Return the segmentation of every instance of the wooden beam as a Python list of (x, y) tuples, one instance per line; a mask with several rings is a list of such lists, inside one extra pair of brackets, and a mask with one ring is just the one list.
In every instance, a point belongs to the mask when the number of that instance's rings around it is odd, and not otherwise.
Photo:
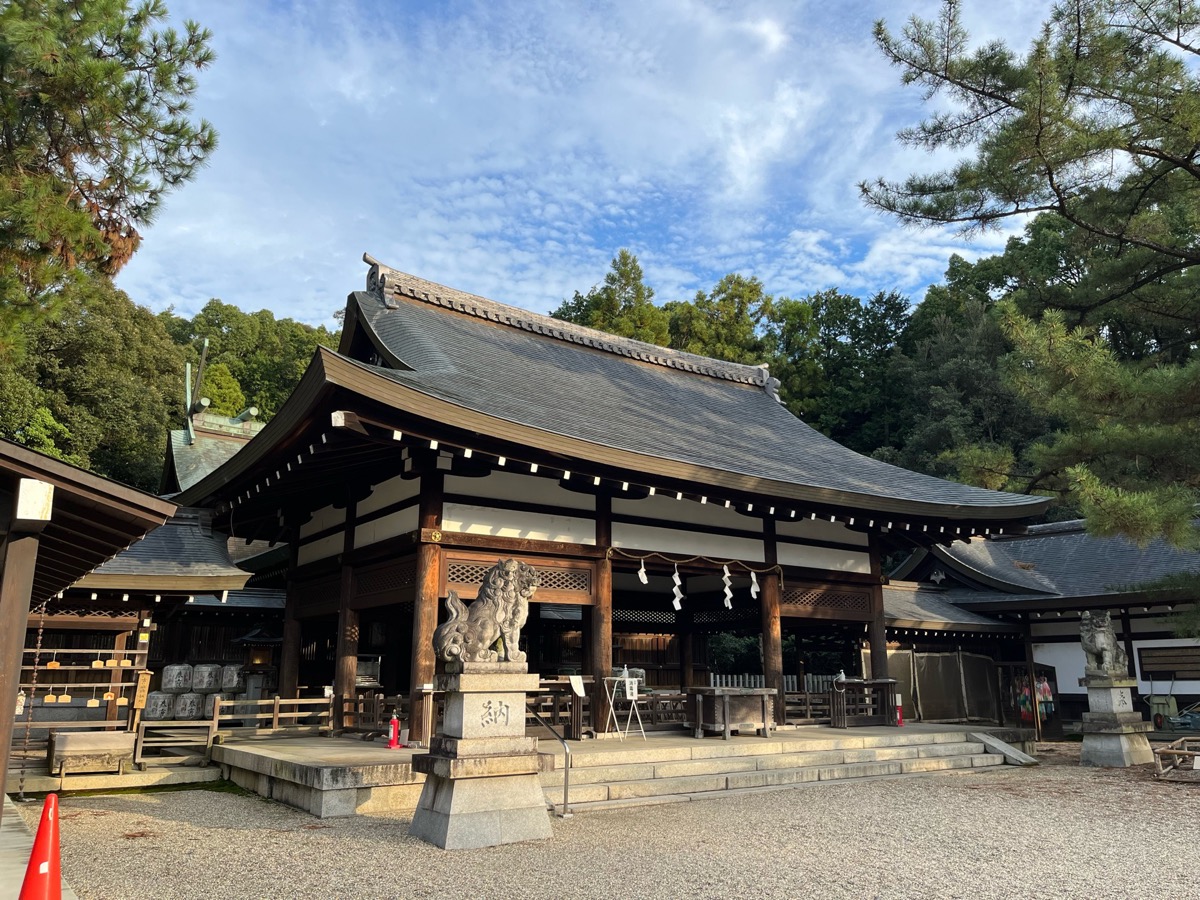
[(428, 745), (432, 735), (425, 733), (425, 705), (433, 699), (421, 691), (421, 685), (433, 682), (436, 664), (432, 641), (437, 626), (440, 576), (440, 545), (432, 539), (439, 536), (443, 509), (444, 478), (440, 471), (429, 471), (422, 475), (418, 525), (422, 537), (417, 548), (416, 590), (414, 599), (410, 675), (410, 715), (409, 730), (410, 740)]
[[(445, 531), (435, 528), (422, 527), (419, 537), (420, 541), (438, 543), (445, 547), (469, 549), (479, 549), (517, 554), (551, 555), (557, 557), (603, 558), (607, 555), (601, 547), (574, 543), (510, 538)], [(439, 535), (435, 542), (434, 531)]]

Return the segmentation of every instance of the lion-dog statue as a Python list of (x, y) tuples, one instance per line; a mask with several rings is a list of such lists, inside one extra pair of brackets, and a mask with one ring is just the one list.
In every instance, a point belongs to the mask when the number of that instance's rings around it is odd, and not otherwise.
[(1085, 674), (1091, 676), (1113, 676), (1124, 677), (1128, 676), (1128, 659), (1125, 650), (1116, 639), (1109, 612), (1105, 611), (1085, 611), (1080, 615), (1081, 643), (1085, 653)]
[(476, 598), (469, 606), (463, 603), (455, 591), (450, 591), (446, 600), (449, 619), (436, 629), (433, 642), (436, 657), (445, 661), (480, 662), (524, 662), (527, 655), (519, 650), (519, 634), (527, 619), (529, 602), (540, 583), (539, 575), (531, 565), (512, 559), (501, 560), (486, 572)]

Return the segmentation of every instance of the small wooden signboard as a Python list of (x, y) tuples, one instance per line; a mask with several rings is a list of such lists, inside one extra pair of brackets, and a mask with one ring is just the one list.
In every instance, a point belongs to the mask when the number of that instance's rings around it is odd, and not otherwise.
[(145, 708), (149, 691), (150, 682), (152, 674), (149, 670), (143, 670), (138, 672), (136, 688), (133, 700), (133, 708), (137, 710), (141, 710)]

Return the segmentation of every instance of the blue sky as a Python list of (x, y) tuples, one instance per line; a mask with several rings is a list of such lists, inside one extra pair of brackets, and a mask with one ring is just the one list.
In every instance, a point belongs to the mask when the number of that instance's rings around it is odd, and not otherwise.
[[(191, 316), (210, 298), (319, 325), (365, 282), (364, 250), (401, 271), (542, 312), (601, 280), (618, 248), (636, 253), (658, 301), (690, 298), (731, 271), (758, 277), (772, 294), (797, 297), (832, 287), (861, 296), (895, 288), (916, 300), (942, 275), (951, 252), (973, 257), (1003, 247), (1003, 233), (969, 243), (949, 231), (909, 230), (861, 205), (857, 182), (934, 166), (940, 160), (895, 144), (894, 132), (922, 117), (921, 91), (904, 87), (870, 40), (873, 20), (883, 16), (896, 31), (910, 13), (934, 14), (933, 0), (830, 2), (657, 0), (605, 3), (486, 0), (455, 2), (240, 2), (236, 0), (167, 0), (175, 19), (194, 18), (213, 31), (218, 60), (201, 78), (194, 109), (220, 131), (220, 148), (194, 181), (171, 194), (118, 283), (139, 303)], [(1006, 37), (1022, 48), (1045, 14), (1046, 2), (965, 0), (967, 24), (979, 38)]]

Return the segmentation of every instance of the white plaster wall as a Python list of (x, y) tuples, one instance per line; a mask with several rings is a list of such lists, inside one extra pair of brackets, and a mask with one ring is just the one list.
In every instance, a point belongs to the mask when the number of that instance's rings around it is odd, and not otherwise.
[(613, 547), (672, 553), (689, 556), (703, 556), (722, 559), (737, 559), (761, 563), (764, 559), (764, 548), (761, 540), (750, 538), (741, 538), (696, 531), (687, 531), (615, 522), (612, 527)]
[(307, 544), (301, 545), (298, 551), (298, 564), (304, 564), (337, 555), (343, 550), (344, 538), (343, 534), (338, 533)]
[[(1084, 677), (1085, 657), (1082, 647), (1078, 642), (1045, 644), (1034, 642), (1034, 658), (1037, 663), (1056, 666), (1060, 693), (1086, 694), (1086, 689), (1078, 685), (1078, 679)], [(1130, 660), (1131, 668), (1137, 670), (1139, 692), (1144, 695), (1149, 693), (1187, 695), (1200, 694), (1200, 680), (1177, 680), (1172, 684), (1171, 679), (1155, 679), (1152, 687), (1149, 677), (1143, 678), (1137, 663), (1137, 652), (1140, 647), (1152, 647), (1200, 646), (1200, 640), (1169, 639), (1133, 640), (1134, 659)]]
[(400, 476), (396, 476), (388, 480), (376, 485), (371, 494), (357, 505), (356, 514), (360, 517), (388, 506), (402, 502), (415, 496), (419, 493), (420, 485), (420, 478), (413, 478), (406, 480)]
[(490, 499), (542, 504), (571, 509), (595, 511), (595, 499), (593, 495), (565, 490), (555, 480), (534, 475), (493, 470), (487, 477), (473, 478), (458, 476), (446, 476), (444, 488), (446, 493)]
[(869, 554), (839, 549), (788, 544), (777, 544), (777, 557), (780, 564), (787, 566), (796, 566), (844, 572), (870, 574), (871, 570)]
[(848, 544), (865, 547), (869, 546), (869, 536), (864, 533), (851, 530), (843, 523), (832, 523), (826, 520), (803, 519), (794, 521), (790, 520), (779, 520), (776, 525), (776, 535), (782, 537), (792, 537), (810, 540), (821, 540)]
[(300, 528), (300, 537), (304, 538), (315, 533), (345, 522), (345, 509), (337, 509), (332, 506), (327, 506), (313, 513), (311, 519)]
[(595, 545), (595, 525), (592, 519), (500, 509), (456, 503), (446, 503), (443, 508), (442, 527), (444, 531), (512, 538), (548, 541), (556, 541)]
[(355, 548), (364, 547), (395, 536), (416, 530), (419, 519), (419, 511), (415, 505), (369, 522), (358, 525), (355, 530)]
[(690, 528), (706, 525), (762, 533), (762, 519), (756, 514), (744, 515), (731, 508), (725, 508), (722, 502), (709, 502), (704, 504), (691, 500), (675, 500), (673, 495), (656, 494), (641, 500), (624, 500), (614, 497), (612, 507), (614, 516), (624, 515), (653, 518), (680, 524)]

